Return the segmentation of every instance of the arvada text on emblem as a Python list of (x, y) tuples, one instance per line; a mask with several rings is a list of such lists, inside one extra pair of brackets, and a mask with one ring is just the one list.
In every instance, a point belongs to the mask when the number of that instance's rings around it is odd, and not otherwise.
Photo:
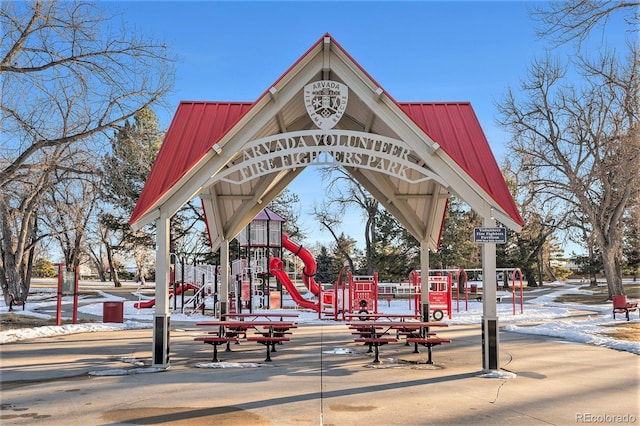
[(338, 123), (346, 109), (348, 98), (348, 86), (339, 82), (328, 80), (322, 80), (307, 84), (304, 88), (304, 101), (306, 109), (310, 117), (319, 128), (325, 130), (331, 129)]

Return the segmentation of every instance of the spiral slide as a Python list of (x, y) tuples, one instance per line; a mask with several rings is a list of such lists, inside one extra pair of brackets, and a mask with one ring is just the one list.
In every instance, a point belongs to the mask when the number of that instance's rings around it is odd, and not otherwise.
[[(145, 308), (152, 308), (155, 304), (155, 298), (148, 300), (134, 303), (134, 308), (138, 309)], [(176, 294), (179, 295), (182, 293), (183, 289), (188, 290), (192, 289), (198, 291), (200, 287), (188, 283), (183, 285), (178, 286), (176, 290)], [(173, 295), (173, 290), (169, 290), (169, 297), (171, 298)]]
[[(320, 287), (315, 281), (313, 277), (316, 272), (316, 264), (315, 260), (309, 251), (291, 241), (286, 234), (282, 234), (282, 243), (283, 247), (290, 251), (300, 258), (304, 262), (303, 275), (303, 280), (306, 287), (316, 296), (320, 293)], [(285, 287), (290, 294), (294, 302), (302, 307), (312, 309), (316, 311), (320, 310), (320, 304), (304, 299), (283, 269), (283, 261), (278, 258), (271, 258), (270, 263), (270, 271)]]
[(300, 294), (298, 290), (292, 282), (287, 274), (283, 269), (283, 261), (279, 258), (270, 258), (270, 272), (282, 283), (289, 293), (296, 304), (304, 308), (312, 309), (317, 312), (319, 308), (318, 304), (312, 301), (306, 299)]

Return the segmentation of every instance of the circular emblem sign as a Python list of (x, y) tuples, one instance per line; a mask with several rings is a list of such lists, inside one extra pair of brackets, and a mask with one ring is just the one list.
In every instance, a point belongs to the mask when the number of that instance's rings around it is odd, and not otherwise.
[(332, 129), (338, 122), (346, 109), (348, 97), (348, 87), (344, 84), (338, 82), (327, 80), (322, 80), (308, 84), (304, 88), (304, 101), (306, 109), (310, 117), (319, 128), (325, 130)]

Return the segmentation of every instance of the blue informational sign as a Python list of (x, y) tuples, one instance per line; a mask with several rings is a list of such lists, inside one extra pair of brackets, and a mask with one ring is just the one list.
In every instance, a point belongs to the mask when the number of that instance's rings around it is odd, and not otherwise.
[(502, 227), (475, 227), (474, 230), (474, 243), (487, 243), (502, 244), (506, 243), (506, 228)]

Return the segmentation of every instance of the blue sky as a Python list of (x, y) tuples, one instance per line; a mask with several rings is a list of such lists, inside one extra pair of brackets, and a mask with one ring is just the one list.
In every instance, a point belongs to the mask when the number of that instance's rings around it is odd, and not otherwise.
[(111, 6), (120, 11), (128, 25), (164, 41), (179, 57), (175, 92), (170, 99), (171, 110), (162, 118), (167, 127), (176, 104), (182, 100), (254, 101), (325, 33), (329, 32), (362, 67), (398, 101), (471, 101), (498, 158), (504, 155), (504, 134), (494, 123), (494, 102), (502, 97), (508, 85), (516, 85), (530, 62), (534, 51), (543, 51), (543, 43), (537, 39), (524, 2), (171, 2), (142, 2), (110, 2)]
[[(180, 100), (237, 101), (254, 101), (327, 31), (396, 101), (471, 101), (499, 164), (505, 158), (508, 134), (496, 124), (495, 102), (501, 100), (510, 85), (515, 90), (535, 56), (543, 56), (550, 43), (536, 38), (534, 21), (529, 16), (528, 9), (543, 2), (474, 1), (424, 2), (295, 2), (218, 2), (210, 1), (188, 2), (140, 1), (102, 3), (120, 14), (128, 27), (165, 42), (178, 57), (175, 91), (169, 99), (169, 110), (158, 111), (161, 127), (167, 128)], [(307, 213), (312, 199), (318, 197), (318, 185), (310, 184), (317, 173), (313, 169), (305, 171), (289, 188), (304, 200), (303, 213)], [(331, 243), (328, 233), (318, 233), (318, 225), (304, 219), (310, 242)], [(622, 43), (623, 30), (601, 35), (594, 46), (604, 43)], [(345, 220), (344, 229), (362, 229), (360, 217), (356, 214)], [(567, 57), (569, 46), (552, 51), (554, 55)], [(357, 231), (350, 236), (361, 238)], [(614, 25), (607, 28), (622, 29)]]

